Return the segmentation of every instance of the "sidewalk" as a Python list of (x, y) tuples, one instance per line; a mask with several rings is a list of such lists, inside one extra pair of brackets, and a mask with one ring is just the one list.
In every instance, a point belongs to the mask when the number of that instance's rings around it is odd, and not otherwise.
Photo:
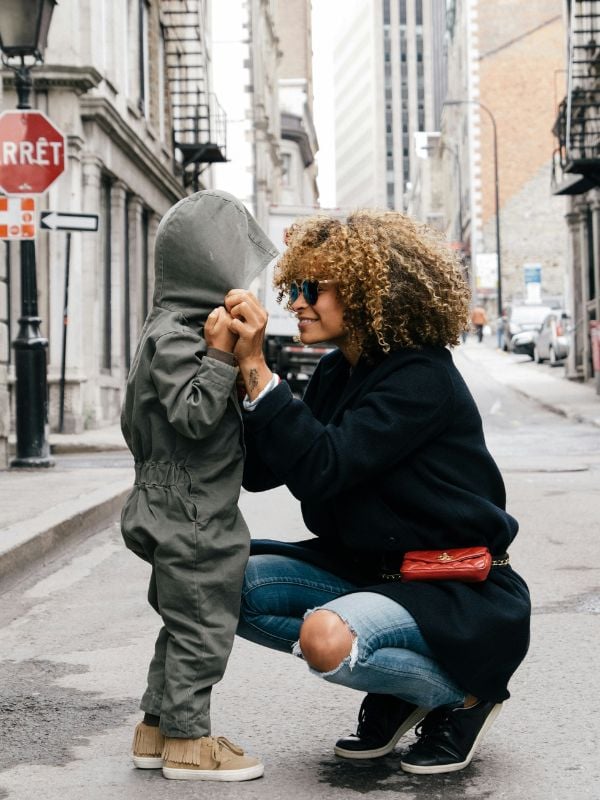
[(17, 575), (22, 567), (35, 560), (41, 560), (71, 536), (93, 531), (117, 515), (133, 482), (132, 460), (121, 435), (119, 425), (103, 429), (87, 431), (81, 434), (51, 434), (50, 443), (55, 466), (47, 469), (19, 469), (0, 472), (0, 584)]
[[(103, 429), (88, 431), (81, 434), (51, 434), (50, 441), (57, 466), (42, 470), (11, 470), (0, 473), (0, 583), (16, 575), (29, 562), (42, 559), (71, 536), (93, 531), (117, 516), (133, 481), (132, 461), (121, 436), (119, 425)], [(571, 419), (600, 427), (600, 399), (593, 386), (576, 383), (563, 379), (563, 369), (534, 364), (525, 357), (504, 353), (470, 339), (454, 352), (458, 367), (464, 358), (489, 374), (490, 378), (535, 401), (547, 409)]]
[(581, 422), (600, 427), (600, 398), (591, 382), (586, 384), (568, 380), (564, 376), (564, 367), (551, 367), (545, 363), (540, 365), (533, 362), (526, 356), (502, 352), (489, 343), (478, 344), (472, 336), (465, 344), (460, 346), (455, 352), (456, 363), (460, 368), (460, 358), (463, 357), (476, 364), (495, 380), (527, 398), (535, 401), (548, 410), (577, 422)]

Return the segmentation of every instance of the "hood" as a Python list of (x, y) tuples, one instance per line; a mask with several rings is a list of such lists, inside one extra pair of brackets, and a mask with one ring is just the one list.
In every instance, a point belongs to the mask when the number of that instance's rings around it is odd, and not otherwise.
[(251, 281), (278, 255), (278, 251), (243, 204), (235, 197), (223, 191), (205, 190), (184, 198), (171, 208), (162, 219), (157, 232), (155, 252), (155, 278), (154, 305), (183, 312), (187, 317), (203, 322), (211, 309), (223, 304), (224, 297), (231, 288), (248, 288)]

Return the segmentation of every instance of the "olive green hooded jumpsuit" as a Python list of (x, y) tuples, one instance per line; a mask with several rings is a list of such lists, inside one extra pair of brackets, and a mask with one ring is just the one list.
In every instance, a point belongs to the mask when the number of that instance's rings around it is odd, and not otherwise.
[(152, 565), (148, 599), (164, 622), (157, 639), (140, 708), (160, 718), (160, 731), (168, 737), (194, 738), (210, 735), (210, 688), (222, 678), (231, 649), (238, 619), (241, 586), (249, 548), (249, 533), (238, 506), (244, 457), (241, 417), (236, 394), (237, 367), (209, 355), (201, 332), (209, 312), (222, 303), (231, 288), (246, 288), (278, 252), (240, 201), (227, 193), (208, 190), (181, 200), (163, 217), (156, 236), (154, 304), (146, 320), (128, 378), (121, 420), (123, 434), (135, 460), (135, 483), (122, 511), (121, 526), (126, 546)]

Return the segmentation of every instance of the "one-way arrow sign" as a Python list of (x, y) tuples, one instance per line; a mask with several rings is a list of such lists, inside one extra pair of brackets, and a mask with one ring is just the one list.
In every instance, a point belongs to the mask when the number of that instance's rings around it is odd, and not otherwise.
[(98, 215), (90, 214), (81, 214), (64, 212), (46, 211), (42, 211), (40, 217), (40, 228), (48, 230), (58, 230), (87, 231), (94, 232), (98, 230)]

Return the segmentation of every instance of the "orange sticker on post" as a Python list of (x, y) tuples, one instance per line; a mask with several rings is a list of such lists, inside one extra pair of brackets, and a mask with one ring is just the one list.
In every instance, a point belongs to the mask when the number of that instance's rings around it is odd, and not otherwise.
[(33, 239), (36, 235), (37, 229), (36, 221), (37, 201), (36, 197), (26, 196), (0, 196), (0, 239), (7, 240)]

